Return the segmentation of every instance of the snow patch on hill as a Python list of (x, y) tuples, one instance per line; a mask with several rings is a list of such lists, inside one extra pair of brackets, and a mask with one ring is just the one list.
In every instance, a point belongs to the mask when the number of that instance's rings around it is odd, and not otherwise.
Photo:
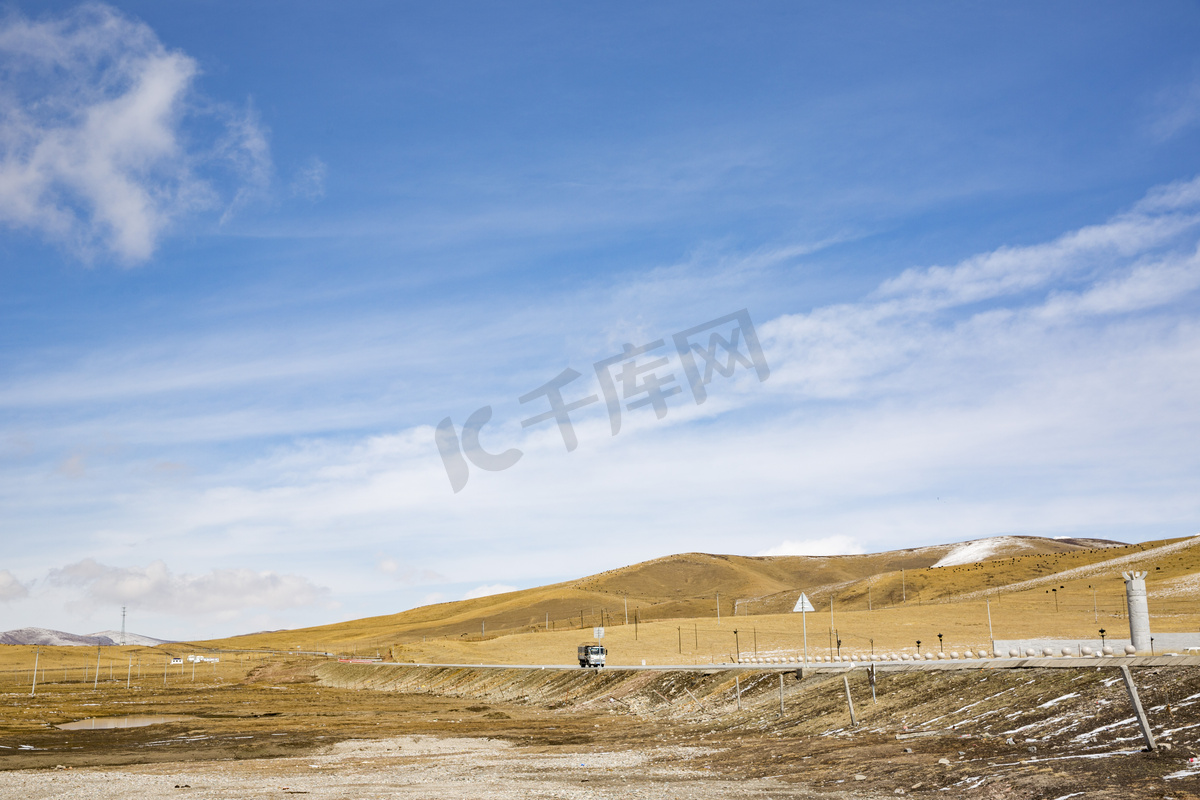
[(1009, 555), (1016, 551), (1036, 549), (1030, 544), (1017, 537), (1001, 536), (967, 542), (957, 546), (932, 566), (936, 568), (950, 566), (956, 566), (973, 563), (1001, 556)]

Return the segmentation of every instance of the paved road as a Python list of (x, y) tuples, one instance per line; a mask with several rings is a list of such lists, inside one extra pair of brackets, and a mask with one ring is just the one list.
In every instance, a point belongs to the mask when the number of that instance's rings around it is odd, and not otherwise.
[[(807, 673), (838, 672), (867, 667), (873, 663), (880, 671), (920, 671), (978, 669), (1115, 667), (1122, 665), (1133, 667), (1166, 666), (1200, 666), (1200, 656), (1114, 656), (1110, 657), (1058, 657), (967, 659), (951, 659), (932, 661), (900, 661), (811, 663), (806, 666), (799, 663), (782, 663), (744, 664), (721, 663), (705, 665), (688, 664), (670, 665), (613, 665), (602, 668), (611, 671), (677, 671), (710, 673), (720, 671), (776, 671), (793, 672), (803, 667)], [(405, 663), (375, 662), (371, 665), (385, 668), (406, 667), (545, 670), (582, 670), (577, 664), (540, 665), (536, 664), (430, 663)]]

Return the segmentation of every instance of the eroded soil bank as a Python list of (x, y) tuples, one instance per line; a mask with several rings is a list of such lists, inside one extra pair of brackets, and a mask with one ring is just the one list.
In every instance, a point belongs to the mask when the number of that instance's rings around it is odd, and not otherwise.
[[(1089, 797), (1194, 797), (1200, 785), (1200, 764), (1189, 760), (1200, 754), (1200, 668), (1186, 667), (1136, 669), (1133, 674), (1160, 750), (1148, 753), (1118, 669), (1109, 662), (1069, 669), (975, 669), (952, 671), (877, 671), (873, 693), (867, 670), (809, 672), (803, 679), (793, 672), (711, 670), (707, 672), (439, 668), (393, 665), (326, 664), (318, 669), (322, 682), (340, 687), (547, 709), (560, 719), (599, 714), (626, 732), (629, 720), (639, 721), (636, 741), (686, 742), (710, 749), (696, 761), (723, 774), (771, 778), (813, 791), (851, 791), (857, 796), (950, 790), (965, 797), (1054, 797), (1084, 790)], [(848, 683), (858, 725), (852, 724), (846, 693)]]
[[(1172, 749), (1147, 753), (1118, 672), (1111, 668), (878, 672), (873, 699), (864, 669), (847, 675), (859, 725), (851, 726), (842, 674), (784, 675), (782, 713), (778, 672), (594, 672), (581, 670), (463, 669), (295, 662), (257, 669), (240, 682), (171, 688), (50, 686), (44, 695), (4, 694), (0, 720), (0, 797), (145, 797), (184, 793), (198, 797), (262, 797), (294, 793), (333, 798), (580, 797), (893, 797), (902, 793), (931, 797), (1054, 798), (1085, 791), (1087, 797), (1199, 798), (1200, 765), (1188, 762), (1200, 749), (1200, 669), (1174, 667), (1133, 670), (1156, 735)], [(61, 731), (51, 726), (72, 718), (133, 714), (190, 714), (194, 720), (127, 730)]]

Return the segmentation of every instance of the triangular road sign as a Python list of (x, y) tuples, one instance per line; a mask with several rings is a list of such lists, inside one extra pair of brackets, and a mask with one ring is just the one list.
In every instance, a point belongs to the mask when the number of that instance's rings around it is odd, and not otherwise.
[(793, 612), (802, 612), (815, 611), (815, 609), (811, 602), (804, 593), (801, 593), (793, 609)]

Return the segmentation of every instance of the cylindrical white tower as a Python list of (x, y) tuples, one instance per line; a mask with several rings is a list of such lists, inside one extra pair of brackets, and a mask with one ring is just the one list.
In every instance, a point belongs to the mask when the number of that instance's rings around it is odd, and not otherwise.
[(1150, 652), (1151, 646), (1151, 633), (1145, 579), (1147, 572), (1127, 572), (1123, 574), (1126, 586), (1131, 643), (1138, 653)]

